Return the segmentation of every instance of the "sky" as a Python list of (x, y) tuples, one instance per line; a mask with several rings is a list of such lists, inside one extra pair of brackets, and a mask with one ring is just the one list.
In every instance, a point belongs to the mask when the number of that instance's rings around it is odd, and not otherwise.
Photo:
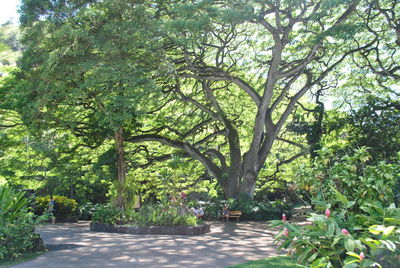
[(6, 22), (11, 18), (12, 18), (14, 22), (18, 22), (17, 5), (18, 7), (19, 0), (0, 0), (0, 25)]

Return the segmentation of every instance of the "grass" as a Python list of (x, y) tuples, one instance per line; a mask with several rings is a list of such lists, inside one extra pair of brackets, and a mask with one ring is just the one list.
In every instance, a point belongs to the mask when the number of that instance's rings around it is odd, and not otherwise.
[(40, 251), (38, 252), (33, 252), (24, 254), (18, 258), (14, 260), (0, 263), (0, 268), (8, 268), (15, 265), (22, 263), (35, 258), (46, 252), (44, 251)]
[(304, 266), (296, 264), (290, 257), (286, 256), (279, 256), (275, 257), (267, 258), (261, 260), (253, 261), (237, 265), (228, 267), (229, 268), (302, 268), (306, 266)]

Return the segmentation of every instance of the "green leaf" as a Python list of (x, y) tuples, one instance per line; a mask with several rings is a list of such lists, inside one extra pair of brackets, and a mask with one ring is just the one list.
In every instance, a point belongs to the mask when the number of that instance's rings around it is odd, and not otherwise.
[(357, 203), (354, 201), (349, 201), (346, 207), (347, 208), (351, 208), (352, 207)]
[(357, 254), (354, 252), (346, 252), (347, 255), (360, 259), (362, 258)]
[(313, 249), (314, 248), (310, 247), (301, 254), (300, 255), (298, 259), (299, 264), (300, 263), (303, 263), (306, 259), (308, 255)]
[(396, 244), (389, 240), (378, 240), (389, 250), (395, 252), (396, 250)]
[(343, 203), (343, 205), (347, 207), (349, 203), (348, 199), (338, 191), (332, 187), (331, 189), (333, 190), (338, 200), (342, 203)]
[(353, 259), (353, 260), (346, 262), (344, 268), (358, 267), (357, 266), (357, 264), (354, 264), (360, 261), (356, 259)]
[(313, 262), (316, 258), (318, 255), (317, 251), (315, 254), (314, 252), (313, 256), (312, 254), (308, 260), (308, 262)]
[(383, 235), (382, 238), (384, 239), (391, 235), (395, 229), (397, 227), (395, 226), (388, 226), (390, 227), (386, 227), (383, 231)]
[(317, 259), (310, 265), (310, 268), (317, 268), (322, 267), (326, 265), (326, 258), (324, 257)]
[(384, 231), (385, 227), (381, 225), (373, 225), (369, 227), (369, 231), (373, 234), (374, 234), (378, 235)]
[(400, 218), (384, 218), (384, 221), (391, 223), (400, 225)]
[(354, 241), (352, 239), (348, 238), (347, 238), (344, 240), (344, 244), (347, 251), (352, 252), (353, 252), (355, 247), (354, 245)]
[(379, 241), (369, 238), (365, 239), (361, 239), (362, 242), (372, 249), (376, 249), (377, 247), (380, 243)]
[(334, 233), (335, 226), (334, 223), (330, 223), (328, 226), (327, 234), (328, 236), (332, 236)]
[(371, 267), (382, 268), (382, 266), (378, 263), (371, 260), (365, 260), (363, 263), (363, 267)]
[(343, 238), (340, 236), (336, 236), (334, 239), (332, 245), (331, 243), (331, 247), (333, 247)]

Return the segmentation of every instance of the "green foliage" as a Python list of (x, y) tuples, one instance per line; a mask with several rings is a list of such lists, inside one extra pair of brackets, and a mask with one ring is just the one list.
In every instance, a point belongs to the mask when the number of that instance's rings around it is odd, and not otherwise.
[[(56, 196), (53, 196), (55, 203), (56, 201), (55, 211), (54, 213), (57, 220), (65, 220), (70, 219), (76, 217), (77, 208), (78, 206), (77, 202), (73, 199), (68, 198), (66, 197), (60, 196), (54, 195)], [(48, 211), (48, 207), (50, 200), (50, 196), (45, 196), (43, 197), (37, 197), (36, 200), (36, 204), (34, 208), (34, 211), (36, 215), (42, 215), (47, 213)]]
[(25, 192), (18, 192), (5, 184), (6, 185), (0, 185), (0, 226), (4, 226), (4, 225), (17, 219), (23, 215), (27, 212), (27, 207), (28, 201), (25, 197)]
[(311, 196), (312, 201), (317, 207), (321, 207), (321, 204), (329, 203), (334, 207), (343, 206), (359, 213), (361, 206), (369, 202), (379, 201), (387, 206), (394, 202), (394, 191), (399, 175), (399, 166), (395, 164), (389, 164), (382, 162), (373, 165), (367, 163), (370, 158), (367, 148), (363, 147), (354, 151), (353, 155), (346, 155), (337, 160), (330, 150), (324, 149), (319, 152), (319, 156), (310, 167), (304, 166), (298, 169), (298, 186), (302, 189), (308, 191)]
[[(214, 200), (204, 204), (204, 218), (208, 220), (217, 220), (221, 218), (223, 208), (226, 203), (226, 200), (225, 202), (221, 200)], [(192, 206), (195, 207), (199, 207), (196, 205)]]
[[(128, 176), (125, 184), (113, 187), (109, 194), (115, 197), (118, 187), (125, 190), (117, 195), (131, 202), (127, 207), (133, 207), (135, 194), (140, 194), (145, 199), (161, 200), (164, 204), (177, 191), (208, 191), (213, 198), (221, 188), (228, 195), (237, 198), (241, 190), (253, 188), (241, 187), (247, 181), (238, 175), (253, 169), (243, 163), (257, 164), (256, 173), (244, 177), (259, 181), (258, 187), (270, 188), (261, 178), (276, 165), (278, 171), (293, 155), (307, 150), (302, 144), (302, 136), (287, 139), (299, 144), (295, 152), (290, 146), (269, 149), (270, 144), (277, 145), (276, 136), (285, 135), (284, 110), (290, 114), (298, 97), (309, 88), (327, 88), (335, 86), (336, 75), (328, 75), (331, 70), (362, 73), (363, 81), (377, 78), (361, 68), (342, 67), (341, 59), (352, 57), (351, 49), (360, 48), (373, 39), (363, 25), (367, 23), (362, 14), (377, 14), (364, 2), (354, 9), (347, 9), (356, 2), (346, 0), (314, 1), (280, 0), (278, 8), (276, 1), (68, 1), (48, 1), (22, 0), (21, 5), (24, 53), (17, 71), (0, 81), (0, 109), (0, 131), (0, 179), (11, 178), (15, 182), (38, 190), (37, 195), (57, 194), (74, 198), (80, 203), (109, 201), (105, 196), (116, 175), (112, 136), (116, 129), (123, 128), (125, 135), (125, 156)], [(315, 194), (317, 189), (323, 189), (318, 199), (339, 206), (328, 191), (332, 186), (346, 197), (352, 188), (365, 193), (360, 200), (351, 195), (352, 209), (357, 210), (362, 200), (382, 200), (389, 204), (393, 193), (381, 196), (378, 191), (386, 192), (394, 180), (384, 177), (395, 168), (378, 163), (371, 169), (364, 160), (356, 161), (356, 172), (352, 171), (351, 161), (343, 160), (333, 166), (327, 163), (309, 172), (303, 186)], [(362, 107), (357, 107), (346, 130), (352, 147), (363, 145), (377, 145), (370, 153), (394, 160), (393, 156), (398, 150), (398, 102), (371, 99)], [(263, 219), (275, 217), (285, 211), (287, 205), (244, 200), (232, 204), (232, 208), (243, 210), (245, 219)], [(15, 56), (8, 52), (20, 48), (15, 34), (7, 35), (1, 27), (0, 39), (1, 61), (5, 65), (14, 62)], [(371, 16), (373, 21), (368, 29), (383, 27), (377, 32), (385, 36), (394, 36), (376, 47), (395, 52), (391, 44), (395, 35), (381, 15)], [(306, 137), (312, 151), (318, 148), (323, 127), (315, 123), (301, 126), (310, 133)], [(216, 218), (222, 209), (212, 204), (205, 214)], [(317, 171), (331, 170), (332, 178), (323, 177), (319, 182)], [(174, 162), (177, 155), (181, 156), (181, 164), (168, 166), (164, 161), (170, 159)], [(388, 56), (378, 65), (391, 66)], [(376, 91), (374, 84), (363, 85), (366, 90)], [(374, 58), (374, 49), (370, 45), (367, 57)], [(384, 53), (397, 62), (399, 54)], [(236, 190), (229, 193), (227, 186), (238, 185)], [(343, 139), (337, 136), (334, 141), (337, 145)], [(284, 181), (278, 187), (286, 190)], [(335, 116), (333, 121), (338, 122), (340, 116)], [(378, 64), (371, 59), (371, 66)]]
[(28, 212), (27, 209), (28, 199), (24, 197), (25, 192), (20, 192), (7, 185), (1, 185), (0, 188), (0, 261), (11, 260), (16, 258), (22, 254), (27, 252), (44, 250), (44, 247), (39, 235), (34, 232), (34, 226), (42, 219), (40, 218), (35, 221), (33, 214)]
[(91, 220), (94, 212), (102, 205), (96, 204), (94, 204), (90, 202), (85, 203), (85, 204), (78, 206), (79, 219), (82, 220)]
[(242, 211), (241, 220), (271, 220), (280, 218), (282, 214), (286, 214), (289, 218), (293, 213), (293, 204), (287, 202), (277, 201), (258, 201), (250, 199), (247, 195), (242, 195), (241, 199), (217, 200), (213, 200), (208, 202), (204, 202), (203, 201), (201, 205), (197, 204), (190, 205), (196, 207), (204, 206), (204, 218), (208, 220), (220, 220), (221, 218), (224, 205), (227, 204), (231, 210), (238, 210)]
[(364, 97), (362, 102), (358, 105), (357, 109), (351, 110), (347, 120), (348, 120), (348, 138), (351, 147), (357, 147), (366, 146), (370, 148), (369, 151), (374, 161), (383, 160), (396, 162), (397, 155), (400, 150), (400, 101), (396, 100), (392, 100), (388, 97), (380, 97), (371, 94)]
[(33, 213), (26, 213), (21, 215), (16, 219), (10, 221), (3, 225), (0, 225), (0, 262), (14, 259), (18, 257), (27, 252), (40, 251), (44, 250), (44, 245), (40, 237), (40, 235), (34, 232), (35, 221), (33, 219)]
[(229, 268), (281, 268), (299, 268), (304, 267), (304, 266), (296, 264), (289, 256), (275, 256), (277, 257), (272, 257), (254, 261), (252, 261), (245, 263), (237, 265), (226, 267)]
[[(332, 197), (329, 201), (334, 201), (335, 208), (321, 200), (318, 201), (319, 207), (325, 209), (325, 215), (311, 213), (307, 220), (310, 224), (299, 226), (283, 221), (272, 221), (272, 226), (281, 226), (285, 228), (277, 235), (277, 241), (281, 243), (280, 248), (291, 248), (297, 258), (298, 262), (311, 267), (382, 267), (398, 267), (399, 263), (400, 239), (400, 210), (393, 204), (385, 207), (385, 200), (378, 200), (374, 201), (368, 198), (364, 199), (355, 197), (352, 193), (346, 192), (347, 196), (335, 189), (331, 188)], [(357, 203), (350, 198), (357, 198), (360, 206), (358, 210), (352, 207)]]
[(6, 24), (0, 25), (0, 73), (8, 73), (9, 68), (5, 68), (5, 66), (11, 66), (15, 65), (18, 58), (22, 49), (19, 39), (20, 38), (19, 33), (18, 25), (13, 24), (9, 23), (4, 23)]
[(135, 224), (139, 226), (193, 226), (197, 225), (197, 218), (191, 213), (184, 212), (182, 207), (178, 206), (167, 206), (167, 207), (155, 204), (156, 205), (147, 205), (141, 208), (135, 220)]
[[(237, 197), (243, 190), (252, 196), (256, 179), (270, 153), (270, 149), (299, 98), (309, 89), (316, 85), (350, 53), (345, 39), (351, 39), (357, 32), (357, 22), (350, 24), (354, 11), (350, 1), (335, 1), (322, 5), (315, 2), (304, 5), (298, 1), (282, 1), (278, 9), (272, 1), (192, 1), (100, 1), (85, 5), (74, 2), (67, 5), (57, 2), (24, 0), (21, 6), (21, 22), (25, 30), (23, 41), (25, 48), (20, 67), (19, 78), (10, 101), (32, 131), (54, 129), (71, 132), (88, 146), (97, 147), (109, 139), (116, 129), (123, 129), (126, 134), (125, 143), (142, 143), (142, 147), (131, 147), (131, 152), (141, 152), (151, 162), (170, 158), (174, 150), (201, 163), (206, 171), (217, 180), (227, 197)], [(148, 149), (148, 142), (157, 142), (165, 146), (153, 151)], [(228, 191), (226, 176), (235, 187)], [(248, 167), (249, 163), (257, 163), (256, 169)], [(276, 79), (272, 79), (265, 74), (276, 75)], [(241, 174), (251, 170), (257, 174)], [(131, 153), (129, 161), (136, 162)], [(288, 106), (287, 98), (294, 100)], [(331, 43), (328, 37), (338, 40)], [(298, 8), (301, 12), (294, 11), (293, 7)], [(275, 129), (271, 133), (264, 129)]]
[(130, 210), (124, 211), (123, 213), (119, 210), (112, 206), (108, 205), (97, 208), (92, 217), (92, 221), (97, 223), (118, 224), (133, 224), (139, 226), (194, 226), (198, 224), (198, 219), (190, 212), (183, 207), (173, 205), (167, 206), (159, 204), (149, 204), (144, 206), (137, 212)]
[(238, 199), (231, 200), (230, 205), (230, 210), (238, 210), (242, 211), (241, 219), (248, 220), (269, 220), (276, 219), (280, 218), (282, 214), (288, 215), (286, 216), (290, 218), (293, 213), (293, 204), (288, 202), (278, 201), (257, 201), (250, 199), (247, 195), (243, 195)]
[(92, 217), (92, 222), (97, 223), (115, 224), (119, 223), (122, 214), (120, 210), (119, 210), (113, 206), (109, 205), (102, 205), (104, 206), (100, 206), (93, 212)]

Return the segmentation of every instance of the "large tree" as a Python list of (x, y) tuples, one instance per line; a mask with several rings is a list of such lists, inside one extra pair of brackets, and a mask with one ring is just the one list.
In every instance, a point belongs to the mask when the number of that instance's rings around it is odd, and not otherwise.
[(210, 174), (217, 179), (227, 197), (238, 197), (242, 193), (253, 196), (258, 175), (264, 165), (274, 143), (279, 137), (281, 131), (301, 97), (312, 88), (317, 86), (351, 54), (371, 45), (370, 43), (357, 44), (353, 39), (360, 30), (360, 25), (351, 23), (359, 1), (217, 1), (199, 1), (194, 3), (183, 2), (162, 8), (166, 35), (169, 45), (166, 49), (170, 64), (169, 77), (160, 82), (164, 90), (165, 101), (155, 111), (155, 123), (161, 114), (168, 114), (169, 120), (162, 122), (155, 127), (150, 126), (134, 133), (126, 140), (132, 142), (159, 142), (165, 145), (181, 149), (203, 164)]
[(71, 133), (80, 139), (82, 146), (95, 149), (107, 140), (113, 139), (115, 146), (118, 188), (117, 205), (122, 208), (125, 204), (122, 195), (126, 174), (124, 143), (124, 133), (137, 124), (139, 98), (151, 91), (152, 83), (149, 78), (152, 73), (153, 59), (157, 56), (152, 52), (157, 45), (157, 40), (152, 40), (155, 25), (149, 23), (153, 13), (149, 12), (146, 4), (141, 2), (117, 1), (54, 1), (37, 1), (25, 0), (21, 6), (21, 25), (24, 32), (22, 41), (26, 48), (19, 66), (20, 70), (17, 76), (18, 82), (8, 99), (21, 114), (24, 121), (31, 129), (37, 132), (52, 130)]
[[(22, 61), (22, 82), (18, 88), (20, 109), (25, 118), (37, 122), (49, 122), (52, 128), (66, 128), (90, 139), (99, 135), (105, 138), (115, 134), (118, 149), (118, 140), (146, 147), (145, 151), (152, 150), (152, 158), (158, 160), (168, 159), (177, 152), (200, 162), (212, 177), (216, 178), (226, 196), (236, 198), (243, 194), (253, 196), (258, 175), (264, 167), (274, 142), (278, 140), (294, 144), (280, 136), (286, 122), (302, 97), (313, 88), (318, 88), (330, 78), (331, 73), (339, 68), (344, 60), (355, 52), (368, 49), (375, 41), (355, 42), (364, 29), (355, 13), (361, 1), (243, 1), (176, 1), (39, 1), (25, 0), (22, 5), (26, 52)], [(140, 118), (132, 115), (133, 111), (142, 111)], [(291, 159), (303, 155), (305, 151), (298, 151)], [(155, 147), (157, 143), (167, 147)]]

